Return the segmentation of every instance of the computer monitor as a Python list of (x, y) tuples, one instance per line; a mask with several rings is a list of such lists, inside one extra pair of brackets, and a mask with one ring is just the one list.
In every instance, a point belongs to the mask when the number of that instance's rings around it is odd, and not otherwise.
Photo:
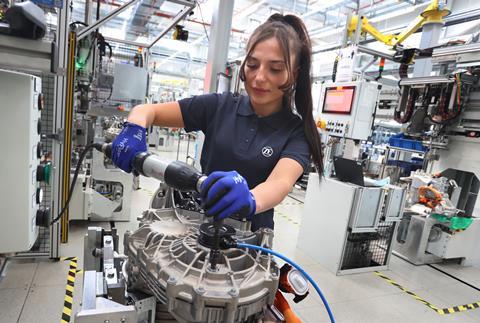
[(332, 87), (326, 87), (325, 92), (322, 113), (343, 114), (351, 114), (352, 110), (353, 102), (355, 91), (355, 86), (336, 86)]
[(365, 186), (364, 182), (363, 173), (363, 168), (361, 162), (344, 158), (334, 156), (333, 160), (336, 177), (341, 181), (346, 182), (361, 186)]

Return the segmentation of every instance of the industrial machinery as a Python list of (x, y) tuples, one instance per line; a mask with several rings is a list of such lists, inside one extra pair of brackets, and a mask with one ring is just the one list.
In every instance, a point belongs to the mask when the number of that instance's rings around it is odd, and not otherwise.
[[(202, 214), (178, 208), (164, 208), (146, 210), (140, 220), (139, 229), (125, 234), (124, 241), (124, 256), (113, 257), (113, 247), (115, 239), (107, 234), (102, 235), (102, 229), (90, 228), (86, 241), (85, 257), (93, 260), (85, 264), (85, 277), (91, 277), (91, 282), (84, 281), (83, 304), (95, 304), (95, 298), (99, 299), (108, 294), (118, 304), (112, 304), (125, 317), (132, 318), (131, 322), (141, 321), (139, 307), (145, 310), (145, 304), (150, 304), (150, 320), (145, 322), (198, 322), (253, 322), (259, 318), (263, 318), (268, 305), (273, 303), (279, 280), (279, 269), (268, 255), (257, 257), (252, 253), (239, 249), (229, 249), (222, 251), (222, 257), (215, 270), (211, 269), (209, 259), (213, 241), (211, 236), (213, 224), (207, 222)], [(241, 241), (267, 246), (271, 245), (273, 232), (267, 229), (255, 232), (235, 230), (230, 226), (224, 224), (221, 228), (223, 240), (234, 234)], [(111, 319), (116, 317), (100, 306), (97, 300), (97, 308), (84, 306), (75, 318), (76, 322), (91, 322), (93, 317)], [(103, 279), (107, 287), (97, 294), (87, 286)], [(92, 258), (92, 250), (103, 250), (100, 257)], [(102, 278), (91, 274), (104, 272)], [(173, 199), (173, 190), (168, 190), (168, 194)], [(113, 244), (105, 244), (106, 239)], [(126, 316), (128, 311), (133, 316)], [(128, 297), (124, 297), (125, 290)]]
[[(90, 156), (91, 157), (86, 159), (84, 170), (79, 176), (80, 180), (76, 182), (76, 187), (73, 192), (72, 200), (70, 203), (70, 219), (75, 220), (110, 221), (129, 221), (131, 201), (134, 183), (134, 177), (130, 174), (126, 173), (115, 167), (110, 159), (105, 157), (101, 152), (94, 150)], [(111, 142), (121, 130), (123, 119), (116, 117), (109, 118), (97, 118), (92, 121), (85, 122), (86, 126), (94, 122), (94, 129), (89, 131), (94, 134), (98, 136), (92, 139), (97, 142)], [(87, 139), (89, 132), (85, 131)]]
[(0, 33), (20, 37), (32, 39), (39, 39), (44, 37), (47, 27), (44, 11), (31, 1), (24, 1), (26, 2), (12, 4), (5, 12), (4, 17), (6, 23), (0, 23)]
[(372, 128), (374, 111), (376, 106), (379, 90), (379, 84), (374, 82), (360, 81), (354, 82), (347, 82), (328, 84), (322, 86), (321, 94), (318, 111), (321, 119), (321, 127), (329, 136), (360, 140), (365, 140), (369, 137)]
[[(170, 314), (180, 322), (200, 322), (211, 321), (242, 322), (260, 318), (267, 305), (272, 304), (278, 283), (279, 270), (269, 255), (256, 259), (256, 255), (237, 249), (227, 249), (223, 251), (216, 270), (212, 270), (208, 261), (214, 241), (212, 240), (213, 224), (209, 223), (198, 225), (177, 222), (170, 219), (162, 219), (161, 212), (157, 212), (150, 220), (145, 222), (136, 232), (125, 235), (124, 246), (125, 253), (129, 258), (125, 268), (128, 274), (127, 286), (132, 289), (154, 295), (160, 302), (165, 304)], [(273, 231), (266, 229), (255, 233), (236, 231), (236, 238), (241, 241), (267, 247), (271, 246)], [(220, 228), (224, 239), (235, 232), (232, 227), (225, 225)], [(158, 268), (154, 273), (148, 268)]]
[[(480, 264), (480, 257), (470, 247), (479, 243), (477, 222), (480, 204), (475, 202), (478, 196), (475, 192), (475, 178), (480, 176), (480, 161), (477, 153), (480, 134), (480, 117), (478, 43), (451, 46), (454, 42), (446, 44), (439, 43), (443, 20), (450, 12), (448, 2), (434, 0), (406, 29), (397, 34), (383, 34), (373, 27), (364, 16), (350, 16), (342, 47), (342, 57), (337, 57), (332, 74), (333, 81), (345, 60), (351, 79), (367, 78), (390, 86), (381, 90), (378, 106), (372, 110), (373, 116), (372, 128), (359, 127), (366, 130), (362, 136), (349, 135), (344, 128), (346, 121), (324, 113), (329, 110), (328, 97), (328, 85), (323, 85), (318, 112), (321, 118), (317, 123), (319, 130), (328, 135), (322, 138), (325, 145), (325, 174), (327, 178), (318, 184), (318, 179), (310, 178), (311, 194), (308, 188), (304, 219), (298, 245), (307, 251), (313, 240), (306, 241), (309, 234), (315, 236), (309, 229), (327, 225), (337, 228), (338, 215), (323, 218), (316, 211), (319, 201), (328, 210), (335, 191), (342, 199), (334, 205), (341, 208), (342, 220), (334, 234), (327, 233), (325, 243), (341, 246), (327, 257), (319, 258), (334, 272), (341, 272), (350, 259), (345, 258), (350, 243), (362, 246), (363, 258), (357, 256), (367, 264), (374, 255), (369, 253), (368, 240), (375, 241), (376, 237), (369, 237), (370, 232), (356, 232), (355, 217), (348, 216), (352, 210), (361, 211), (358, 204), (350, 203), (344, 207), (344, 195), (350, 196), (339, 189), (345, 189), (346, 183), (337, 183), (339, 188), (334, 191), (332, 161), (336, 155), (359, 161), (368, 173), (393, 184), (406, 187), (408, 195), (405, 211), (398, 204), (397, 211), (402, 213), (400, 223), (391, 233), (389, 243), (384, 243), (382, 247), (390, 252), (392, 247), (401, 256), (416, 264), (438, 262), (447, 259), (456, 259), (464, 265)], [(394, 54), (387, 54), (366, 46), (359, 45), (360, 35), (369, 33), (377, 40), (393, 48)], [(398, 71), (400, 79), (396, 85), (382, 77), (386, 59), (400, 64)], [(401, 43), (421, 27), (422, 33), (418, 49), (402, 47)], [(340, 117), (349, 118), (350, 105), (340, 100), (333, 106)], [(357, 66), (360, 61), (353, 56), (358, 52), (374, 56), (362, 67)], [(382, 58), (377, 75), (365, 72), (378, 58)], [(344, 98), (350, 98), (349, 88), (329, 89), (334, 94), (341, 92)], [(373, 190), (368, 200), (376, 202), (377, 198)], [(420, 186), (416, 185), (423, 176), (429, 179)], [(405, 183), (402, 177), (409, 177), (411, 182)], [(417, 169), (422, 170), (424, 175), (414, 173)], [(355, 33), (355, 38), (347, 48), (350, 39)], [(413, 62), (413, 76), (409, 67)], [(313, 256), (316, 252), (312, 247), (310, 252)], [(323, 201), (322, 195), (330, 197)], [(316, 238), (317, 243), (324, 240)], [(468, 197), (458, 198), (463, 194)]]
[[(111, 142), (120, 131), (130, 108), (138, 104), (143, 103), (147, 92), (147, 68), (125, 64), (124, 60), (120, 60), (121, 55), (113, 51), (112, 46), (98, 30), (78, 39), (76, 46), (74, 92), (73, 139), (72, 164), (76, 164), (76, 159), (85, 147), (93, 142)], [(87, 155), (74, 190), (69, 210), (69, 219), (74, 220), (109, 221), (129, 221), (132, 190), (138, 187), (138, 177), (134, 177), (116, 168), (110, 160), (94, 150), (91, 154)], [(75, 22), (70, 25), (77, 33), (83, 32), (87, 27), (83, 23)], [(69, 178), (74, 178), (72, 172)]]
[(363, 16), (352, 16), (347, 26), (347, 30), (350, 37), (358, 30), (363, 34), (367, 33), (371, 35), (377, 40), (391, 46), (398, 46), (405, 41), (405, 39), (414, 33), (420, 28), (433, 23), (442, 23), (442, 19), (451, 13), (449, 6), (452, 4), (442, 0), (432, 0), (429, 6), (401, 32), (398, 34), (384, 34), (369, 23), (367, 17)]
[(472, 86), (478, 82), (478, 77), (469, 72), (463, 72), (444, 77), (429, 77), (409, 78), (403, 79), (399, 82), (400, 88), (400, 96), (398, 104), (394, 112), (394, 120), (403, 124), (408, 123), (407, 132), (411, 135), (420, 136), (429, 131), (429, 137), (439, 136), (443, 130), (443, 126), (452, 124), (466, 108)]
[(473, 215), (480, 184), (478, 179), (473, 173), (449, 169), (436, 175), (431, 175), (421, 171), (415, 172), (409, 177), (402, 180), (408, 183), (408, 197), (404, 216), (399, 226), (398, 232), (394, 240), (394, 252), (398, 255), (417, 265), (440, 262), (446, 259), (458, 259), (462, 265), (472, 265), (479, 261), (478, 250), (478, 238), (480, 234), (480, 218), (474, 217)]
[[(378, 41), (392, 47), (391, 49), (395, 52), (393, 55), (379, 55), (382, 59), (380, 61), (378, 77), (374, 78), (377, 80), (381, 78), (384, 68), (386, 58), (393, 61), (400, 63), (400, 77), (405, 78), (408, 71), (408, 67), (415, 62), (414, 73), (414, 77), (429, 76), (432, 70), (432, 56), (433, 48), (438, 45), (441, 29), (444, 24), (444, 18), (451, 14), (451, 1), (441, 0), (432, 0), (430, 4), (404, 29), (399, 34), (384, 34), (372, 25), (365, 16), (360, 16), (354, 15), (349, 17), (346, 24), (346, 32), (344, 36), (344, 45), (347, 45), (348, 40), (353, 38), (353, 48), (357, 51), (373, 54), (373, 58), (365, 67), (361, 69), (362, 75), (365, 70), (378, 59), (378, 53), (370, 48), (362, 46), (356, 46), (360, 40), (360, 36), (369, 34)], [(418, 48), (408, 48), (403, 46), (403, 42), (410, 36), (420, 29), (422, 27), (422, 36)], [(340, 65), (338, 62), (343, 57), (337, 57), (335, 66)]]
[(378, 126), (374, 138), (383, 135), (377, 130), (388, 126), (388, 134), (373, 146), (370, 152), (383, 148), (383, 171), (378, 172), (381, 176), (397, 169), (402, 170), (389, 178), (397, 182), (399, 177), (401, 185), (407, 185), (409, 194), (403, 218), (394, 241), (394, 252), (400, 256), (417, 265), (438, 262), (448, 259), (457, 261), (463, 265), (480, 265), (480, 258), (473, 247), (479, 243), (478, 215), (480, 204), (476, 203), (478, 199), (478, 177), (480, 173), (479, 160), (477, 153), (480, 135), (478, 46), (473, 44), (434, 49), (432, 55), (434, 63), (441, 67), (443, 76), (408, 77), (407, 70), (400, 68), (399, 73), (401, 77), (395, 101), (395, 93), (390, 91), (387, 99), (380, 104), (381, 112), (375, 116)]
[[(228, 219), (225, 223), (215, 220), (210, 222), (199, 209), (192, 194), (182, 195), (162, 184), (152, 199), (151, 206), (160, 207), (147, 210), (140, 219), (140, 227), (133, 232), (127, 231), (124, 238), (124, 255), (118, 255), (118, 239), (114, 228), (111, 232), (91, 227), (85, 239), (85, 276), (82, 309), (76, 316), (75, 322), (89, 322), (107, 320), (119, 320), (137, 322), (253, 322), (270, 317), (269, 321), (275, 322), (283, 320), (283, 315), (274, 306), (281, 276), (280, 270), (273, 260), (270, 249), (274, 233), (269, 228), (251, 232), (245, 219)], [(167, 162), (150, 153), (140, 153), (134, 159), (133, 168), (142, 174), (164, 180), (165, 184), (178, 190), (200, 192), (201, 185), (206, 178), (194, 168), (182, 162)], [(296, 295), (297, 302), (306, 297), (308, 293), (307, 283), (302, 276), (286, 267), (282, 271), (285, 277), (282, 289)], [(96, 144), (94, 148), (103, 151), (107, 156), (111, 154), (111, 146)], [(309, 282), (314, 283), (306, 273)], [(166, 207), (172, 203), (176, 207)]]
[(43, 192), (38, 183), (43, 182), (49, 183), (52, 168), (45, 160), (40, 135), (42, 125), (39, 112), (43, 109), (43, 96), (41, 92), (41, 82), (40, 78), (30, 75), (14, 72), (0, 70), (0, 91), (2, 116), (0, 120), (0, 137), (5, 139), (2, 144), (5, 152), (0, 160), (0, 166), (4, 183), (0, 189), (0, 216), (2, 225), (0, 227), (0, 253), (7, 253), (25, 251), (31, 249), (37, 238), (39, 225), (46, 226), (50, 215), (49, 209), (40, 207), (43, 197)]
[[(361, 272), (387, 269), (391, 252), (391, 244), (398, 221), (402, 219), (406, 194), (403, 188), (392, 185), (378, 187), (361, 186), (347, 182), (343, 182), (336, 178), (327, 177), (319, 181), (318, 174), (311, 172), (308, 184), (302, 221), (297, 246), (304, 251), (317, 262), (337, 275)], [(328, 245), (330, 248), (318, 248), (319, 245)], [(322, 234), (318, 234), (318, 228), (324, 228)], [(323, 211), (319, 212), (319, 204)], [(333, 213), (326, 210), (335, 210)]]

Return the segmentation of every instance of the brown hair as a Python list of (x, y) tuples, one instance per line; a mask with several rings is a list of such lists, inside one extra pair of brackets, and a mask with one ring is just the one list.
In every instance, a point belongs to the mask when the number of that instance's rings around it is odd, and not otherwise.
[[(312, 53), (311, 42), (306, 28), (301, 19), (293, 15), (272, 14), (267, 21), (255, 29), (247, 44), (247, 52), (246, 57), (240, 68), (240, 79), (245, 82), (245, 66), (247, 59), (252, 53), (257, 44), (272, 37), (276, 38), (284, 55), (286, 67), (288, 74), (288, 79), (280, 88), (284, 93), (284, 102), (286, 102), (292, 107), (294, 102), (297, 112), (301, 115), (304, 125), (304, 130), (314, 164), (319, 174), (322, 175), (323, 171), (323, 158), (319, 134), (313, 118), (313, 109), (310, 72), (311, 68)], [(297, 77), (295, 80), (293, 71), (298, 69)], [(293, 54), (295, 61), (292, 67), (291, 58)]]

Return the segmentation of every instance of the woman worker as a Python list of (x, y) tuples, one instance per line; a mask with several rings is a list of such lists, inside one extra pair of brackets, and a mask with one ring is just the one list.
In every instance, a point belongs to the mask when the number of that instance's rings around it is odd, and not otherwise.
[(127, 173), (132, 170), (131, 164), (135, 155), (146, 150), (146, 128), (152, 125), (167, 127), (184, 127), (187, 132), (201, 130), (205, 135), (201, 159), (202, 171), (209, 176), (202, 185), (202, 200), (207, 215), (221, 219), (236, 214), (250, 219), (252, 232), (263, 227), (274, 228), (273, 207), (280, 203), (290, 191), (296, 181), (309, 167), (311, 157), (320, 175), (323, 167), (320, 139), (313, 118), (310, 72), (311, 66), (311, 44), (305, 25), (297, 16), (274, 14), (254, 31), (247, 44), (247, 55), (240, 68), (240, 76), (245, 85), (248, 96), (235, 96), (231, 93), (201, 95), (168, 103), (139, 105), (132, 110), (122, 131), (113, 143), (113, 162)]

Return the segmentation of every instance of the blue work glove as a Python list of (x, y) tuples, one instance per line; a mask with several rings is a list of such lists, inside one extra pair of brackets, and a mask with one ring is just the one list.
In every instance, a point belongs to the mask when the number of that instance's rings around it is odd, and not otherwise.
[(240, 174), (235, 171), (225, 172), (217, 171), (210, 174), (202, 184), (201, 188), (202, 200), (207, 216), (213, 216), (218, 220), (223, 219), (232, 215), (237, 214), (241, 217), (245, 217), (249, 219), (255, 214), (256, 208), (256, 203), (253, 195), (249, 190), (247, 182)]
[(146, 129), (139, 125), (127, 122), (125, 122), (123, 129), (115, 139), (112, 144), (112, 160), (115, 165), (126, 172), (130, 173), (132, 170), (132, 163), (135, 156), (139, 153), (147, 151), (146, 136)]

